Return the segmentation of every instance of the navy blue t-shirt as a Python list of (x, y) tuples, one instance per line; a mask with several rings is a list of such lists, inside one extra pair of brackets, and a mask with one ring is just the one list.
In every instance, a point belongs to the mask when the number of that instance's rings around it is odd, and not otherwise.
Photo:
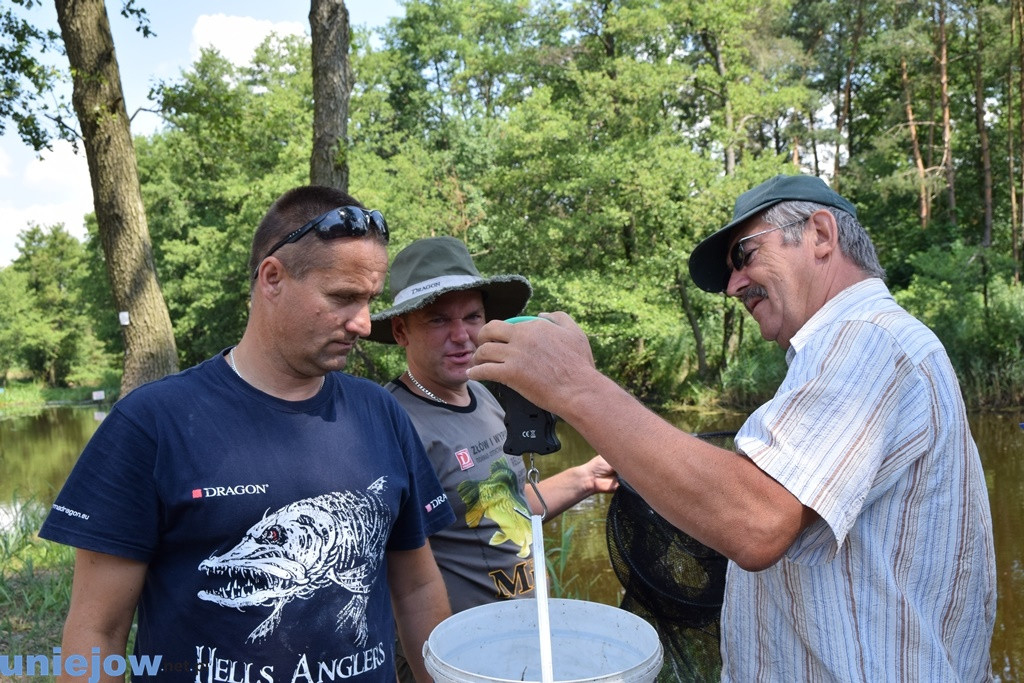
[(394, 634), (385, 551), (419, 548), (427, 537), (455, 519), (409, 418), (389, 393), (371, 381), (331, 372), (318, 395), (302, 402), (283, 401), (263, 393), (239, 379), (219, 355), (188, 370), (138, 388), (116, 403), (84, 450), (40, 531), (42, 537), (77, 547), (147, 562), (148, 570), (138, 609), (137, 655), (161, 656), (159, 680), (204, 681), (394, 681)]

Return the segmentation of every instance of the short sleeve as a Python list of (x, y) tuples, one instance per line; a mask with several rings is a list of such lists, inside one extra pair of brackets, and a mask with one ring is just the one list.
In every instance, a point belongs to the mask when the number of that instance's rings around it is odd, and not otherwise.
[(159, 533), (160, 501), (153, 475), (156, 449), (155, 443), (130, 421), (122, 410), (116, 406), (102, 422), (86, 446), (56, 499), (40, 531), (40, 537), (76, 547), (145, 562), (149, 561), (158, 543)]
[(453, 523), (455, 519), (454, 514), (436, 474), (427, 457), (420, 439), (409, 417), (393, 397), (387, 393), (386, 399), (390, 405), (400, 447), (404, 456), (409, 475), (409, 495), (403, 503), (387, 546), (387, 550), (408, 550), (420, 547), (426, 542), (426, 538)]
[(825, 521), (809, 527), (786, 555), (792, 560), (812, 563), (831, 560), (839, 549), (864, 505), (894, 478), (879, 475), (886, 464), (905, 468), (924, 452), (929, 422), (915, 366), (884, 329), (867, 321), (847, 321), (830, 326), (792, 357), (789, 372), (775, 397), (755, 412), (736, 435), (736, 447)]

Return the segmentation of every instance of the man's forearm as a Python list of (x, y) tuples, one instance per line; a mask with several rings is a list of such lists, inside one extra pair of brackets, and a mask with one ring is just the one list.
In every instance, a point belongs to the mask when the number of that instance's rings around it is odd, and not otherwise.
[(146, 575), (147, 565), (137, 561), (79, 549), (76, 553), (75, 571), (69, 612), (65, 623), (61, 651), (63, 665), (58, 681), (88, 681), (92, 683), (106, 683), (124, 680), (124, 675), (107, 674), (107, 670), (116, 671), (121, 667), (103, 664), (109, 656), (124, 657), (135, 610)]
[(452, 614), (445, 584), (428, 545), (412, 551), (393, 551), (389, 553), (388, 571), (392, 594), (392, 603), (399, 638), (408, 663), (417, 681), (428, 683), (432, 680), (425, 667), (422, 654), (423, 645), (436, 625)]
[(107, 683), (116, 682), (123, 683), (125, 675), (112, 675), (106, 671), (117, 671), (120, 667), (103, 664), (112, 655), (124, 658), (127, 644), (127, 631), (122, 636), (88, 631), (76, 627), (72, 620), (74, 615), (70, 615), (65, 627), (61, 650), (61, 663), (60, 674), (57, 679), (59, 682), (84, 681), (91, 683)]

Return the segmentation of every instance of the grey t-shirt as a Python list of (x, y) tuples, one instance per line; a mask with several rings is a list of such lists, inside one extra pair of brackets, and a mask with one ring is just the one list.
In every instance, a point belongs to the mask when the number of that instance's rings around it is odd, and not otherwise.
[(483, 384), (469, 381), (471, 404), (463, 407), (443, 404), (418, 396), (396, 378), (386, 386), (409, 414), (455, 514), (456, 522), (430, 536), (431, 547), (446, 583), (453, 612), (503, 599), (529, 596), (534, 588), (531, 521), (515, 510), (531, 514), (524, 494), (526, 470), (522, 457), (505, 454), (502, 449), (506, 436), (502, 407)]

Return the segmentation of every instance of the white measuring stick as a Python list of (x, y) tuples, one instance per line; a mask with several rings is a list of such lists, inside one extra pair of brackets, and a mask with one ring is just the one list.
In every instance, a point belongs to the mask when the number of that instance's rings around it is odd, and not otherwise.
[(551, 636), (546, 564), (542, 531), (543, 516), (534, 514), (531, 518), (534, 561), (535, 593), (537, 604), (542, 683), (554, 683), (553, 670)]

